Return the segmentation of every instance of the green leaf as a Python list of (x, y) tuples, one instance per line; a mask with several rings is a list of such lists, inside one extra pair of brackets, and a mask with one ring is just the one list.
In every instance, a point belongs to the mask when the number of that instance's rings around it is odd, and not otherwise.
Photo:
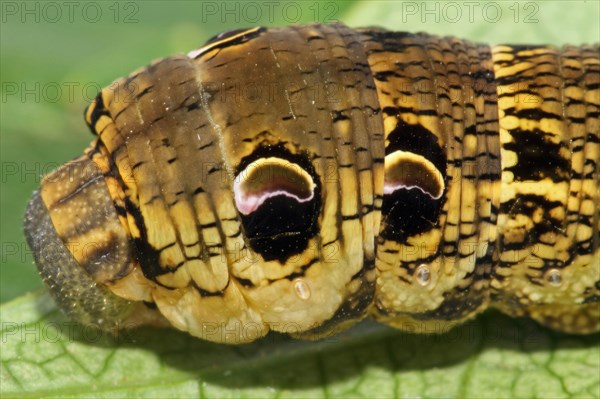
[(270, 335), (256, 344), (229, 346), (208, 343), (173, 330), (148, 328), (120, 332), (116, 337), (74, 324), (61, 315), (45, 292), (27, 295), (1, 306), (2, 346), (0, 367), (1, 397), (228, 397), (292, 398), (401, 397), (522, 398), (600, 397), (600, 335), (568, 336), (546, 330), (527, 320), (514, 320), (495, 313), (488, 313), (474, 321), (441, 335), (410, 335), (368, 321), (343, 334), (317, 342), (296, 341), (277, 334)]

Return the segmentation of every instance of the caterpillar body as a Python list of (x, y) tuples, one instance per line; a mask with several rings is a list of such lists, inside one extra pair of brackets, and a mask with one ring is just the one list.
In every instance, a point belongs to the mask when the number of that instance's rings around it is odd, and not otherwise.
[(108, 329), (141, 324), (166, 324), (213, 342), (248, 343), (272, 330), (313, 339), (336, 332), (368, 316), (396, 328), (419, 332), (444, 331), (493, 306), (512, 316), (528, 316), (548, 327), (575, 334), (600, 331), (600, 46), (490, 46), (452, 38), (365, 28), (315, 24), (277, 28), (255, 28), (223, 33), (191, 53), (161, 59), (102, 90), (85, 112), (86, 122), (97, 137), (83, 155), (47, 175), (31, 199), (25, 216), (25, 232), (40, 272), (60, 308), (77, 321)]

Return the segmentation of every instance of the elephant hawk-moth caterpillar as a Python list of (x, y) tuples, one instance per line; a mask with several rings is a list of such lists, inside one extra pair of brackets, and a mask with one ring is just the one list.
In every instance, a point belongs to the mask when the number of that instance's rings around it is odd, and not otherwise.
[(549, 327), (574, 334), (600, 331), (600, 46), (490, 46), (452, 38), (365, 28), (315, 24), (302, 26), (237, 30), (216, 36), (198, 50), (158, 60), (101, 91), (85, 112), (85, 119), (96, 138), (83, 155), (46, 175), (28, 205), (24, 228), (40, 272), (60, 308), (77, 321), (108, 329), (141, 324), (167, 324), (206, 340), (228, 343), (250, 342), (273, 330), (312, 339), (341, 330), (367, 316), (397, 328), (421, 332), (443, 331), (492, 306), (512, 316), (528, 316)]

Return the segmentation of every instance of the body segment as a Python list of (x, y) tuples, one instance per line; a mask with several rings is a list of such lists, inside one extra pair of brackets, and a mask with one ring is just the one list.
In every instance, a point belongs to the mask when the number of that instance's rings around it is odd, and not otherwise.
[(570, 332), (598, 331), (600, 320), (599, 288), (600, 270), (600, 74), (599, 45), (578, 47), (568, 46), (561, 49), (539, 46), (498, 46), (494, 48), (493, 57), (499, 96), (498, 101), (502, 163), (501, 198), (499, 220), (499, 261), (494, 269), (491, 281), (494, 303), (504, 311), (514, 315), (527, 315), (551, 327)]

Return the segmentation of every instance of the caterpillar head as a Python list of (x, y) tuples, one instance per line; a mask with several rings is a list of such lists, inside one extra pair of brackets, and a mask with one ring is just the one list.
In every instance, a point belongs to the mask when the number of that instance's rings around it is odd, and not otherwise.
[(118, 217), (104, 178), (97, 166), (86, 155), (63, 165), (43, 179), (39, 190), (34, 193), (28, 205), (25, 218), (25, 234), (39, 270), (57, 303), (69, 316), (86, 324), (91, 324), (111, 330), (133, 310), (130, 302), (111, 293), (106, 285), (128, 274), (133, 266), (130, 240)]

